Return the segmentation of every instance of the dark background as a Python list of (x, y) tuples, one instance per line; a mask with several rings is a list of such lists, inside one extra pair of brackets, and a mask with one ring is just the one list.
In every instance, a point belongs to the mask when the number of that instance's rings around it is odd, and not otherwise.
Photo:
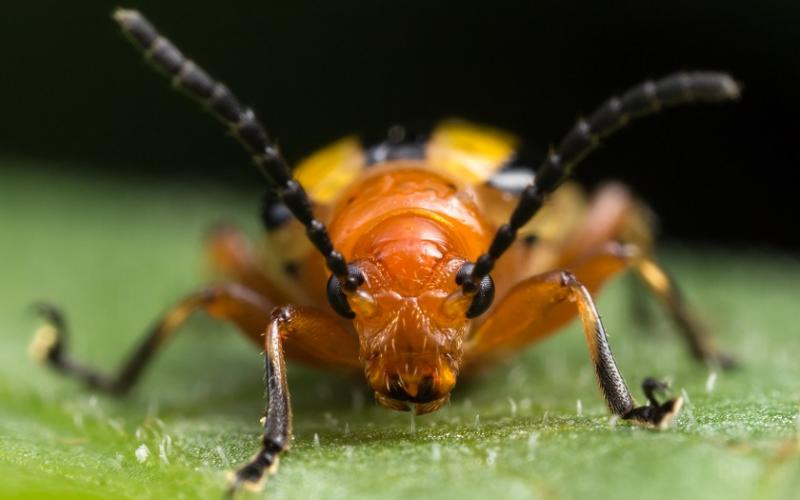
[[(303, 1), (171, 2), (131, 0), (126, 6), (141, 10), (188, 54), (236, 91), (245, 103), (253, 105), (290, 160), (296, 160), (333, 139), (354, 132), (378, 134), (394, 123), (432, 123), (443, 117), (458, 116), (508, 129), (522, 135), (535, 153), (558, 141), (582, 112), (587, 113), (611, 94), (649, 77), (657, 77), (679, 69), (716, 69), (729, 71), (746, 86), (739, 104), (687, 107), (641, 121), (612, 139), (581, 166), (576, 176), (588, 186), (606, 178), (625, 180), (657, 210), (667, 238), (751, 248), (800, 249), (796, 218), (800, 91), (800, 7), (794, 2), (665, 1), (661, 2), (509, 2)], [(261, 180), (233, 140), (226, 139), (219, 125), (195, 110), (194, 104), (168, 90), (120, 35), (108, 15), (117, 2), (5, 2), (0, 13), (1, 99), (0, 156), (55, 161), (82, 176), (134, 175), (185, 182), (222, 182), (249, 191)]]

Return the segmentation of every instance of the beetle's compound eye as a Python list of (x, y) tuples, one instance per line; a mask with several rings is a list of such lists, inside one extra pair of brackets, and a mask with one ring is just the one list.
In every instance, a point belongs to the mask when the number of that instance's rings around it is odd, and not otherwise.
[[(484, 313), (492, 304), (495, 293), (494, 283), (491, 276), (487, 275), (481, 281), (478, 286), (470, 306), (466, 313), (466, 318), (474, 318)], [(456, 284), (461, 285), (467, 277), (471, 274), (474, 264), (468, 262), (463, 265), (456, 276)]]
[[(351, 307), (343, 284), (337, 276), (331, 275), (326, 287), (328, 301), (332, 308), (340, 315), (348, 319), (353, 319), (356, 314)], [(356, 288), (364, 282), (364, 277), (360, 270), (354, 266), (348, 266), (348, 270), (349, 276), (347, 281), (354, 284), (353, 291), (348, 293), (353, 296), (354, 301), (357, 305), (358, 312), (362, 314), (370, 312), (370, 304), (376, 307), (371, 310), (376, 310), (377, 306), (371, 295), (365, 292), (362, 293)]]

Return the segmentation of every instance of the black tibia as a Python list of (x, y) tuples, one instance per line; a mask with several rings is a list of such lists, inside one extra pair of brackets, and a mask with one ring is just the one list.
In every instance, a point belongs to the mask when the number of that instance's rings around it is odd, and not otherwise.
[(158, 70), (172, 80), (173, 85), (201, 103), (215, 116), (226, 125), (251, 156), (278, 196), (290, 211), (306, 228), (310, 241), (325, 257), (328, 268), (348, 287), (356, 288), (353, 272), (348, 272), (348, 266), (343, 256), (334, 250), (324, 224), (313, 216), (311, 201), (302, 187), (292, 178), (291, 169), (269, 137), (253, 110), (242, 106), (233, 93), (224, 85), (214, 80), (201, 68), (182, 54), (174, 44), (160, 34), (138, 11), (119, 9), (112, 15), (129, 39), (144, 53), (147, 60)]
[(266, 334), (265, 345), (266, 396), (267, 400), (266, 415), (264, 422), (264, 432), (260, 450), (247, 464), (237, 470), (230, 491), (231, 495), (241, 487), (252, 487), (257, 489), (264, 475), (265, 471), (271, 473), (276, 470), (280, 453), (289, 448), (291, 437), (291, 407), (286, 375), (286, 368), (281, 337), (285, 334), (285, 324), (291, 320), (292, 308), (284, 307), (274, 311)]
[(685, 341), (694, 358), (711, 366), (723, 369), (731, 369), (737, 367), (737, 362), (735, 358), (721, 351), (715, 339), (693, 312), (686, 301), (678, 285), (668, 272), (651, 259), (642, 259), (635, 265), (635, 271), (637, 276), (657, 298), (667, 311), (672, 320)]
[(56, 370), (68, 376), (78, 379), (91, 388), (118, 395), (126, 394), (138, 380), (146, 367), (161, 347), (169, 340), (192, 313), (199, 310), (220, 309), (213, 312), (214, 316), (227, 319), (237, 324), (240, 328), (260, 317), (265, 325), (272, 306), (254, 292), (240, 285), (221, 285), (204, 290), (189, 296), (167, 312), (147, 333), (139, 346), (133, 351), (115, 374), (102, 373), (73, 360), (66, 351), (68, 338), (68, 330), (63, 314), (54, 306), (47, 304), (37, 304), (37, 310), (47, 323), (40, 329), (31, 345), (31, 351), (33, 355), (45, 361)]
[(667, 426), (677, 414), (682, 404), (682, 399), (671, 400), (660, 406), (652, 396), (653, 379), (646, 379), (645, 384), (649, 405), (637, 407), (613, 356), (602, 322), (588, 291), (572, 274), (565, 272), (562, 275), (562, 284), (570, 290), (578, 308), (590, 354), (600, 388), (611, 412), (625, 419), (629, 419), (644, 425), (662, 428)]
[(630, 119), (650, 114), (664, 107), (696, 102), (720, 101), (734, 99), (739, 96), (739, 86), (728, 74), (713, 72), (682, 72), (654, 81), (648, 81), (632, 88), (619, 97), (610, 98), (586, 119), (580, 119), (559, 144), (545, 159), (536, 170), (534, 182), (524, 189), (508, 223), (500, 226), (488, 251), (478, 258), (469, 278), (461, 284), (465, 291), (472, 293), (480, 282), (492, 269), (496, 261), (513, 243), (519, 230), (539, 211), (546, 199), (570, 174), (573, 168), (593, 150), (597, 147), (600, 141), (628, 123)]

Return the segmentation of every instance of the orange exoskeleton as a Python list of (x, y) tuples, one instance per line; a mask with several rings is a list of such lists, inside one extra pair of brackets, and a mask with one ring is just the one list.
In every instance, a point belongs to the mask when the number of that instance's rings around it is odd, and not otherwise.
[(424, 137), (411, 137), (394, 127), (385, 143), (365, 146), (352, 136), (321, 150), (291, 170), (250, 109), (242, 107), (232, 93), (188, 59), (137, 12), (119, 9), (113, 16), (126, 34), (156, 68), (228, 126), (266, 177), (269, 189), (262, 216), (267, 232), (263, 252), (254, 252), (246, 238), (231, 226), (218, 227), (210, 237), (209, 256), (226, 281), (191, 294), (167, 311), (116, 375), (106, 376), (75, 362), (65, 352), (66, 327), (62, 314), (53, 306), (40, 306), (48, 322), (36, 338), (33, 349), (53, 367), (98, 389), (121, 394), (130, 389), (154, 354), (191, 313), (200, 310), (235, 324), (245, 335), (264, 348), (268, 399), (261, 450), (234, 475), (233, 488), (257, 484), (291, 442), (291, 416), (285, 358), (351, 373), (363, 372), (379, 403), (391, 409), (429, 413), (446, 403), (459, 375), (487, 365), (557, 331), (577, 315), (582, 323), (600, 389), (613, 415), (651, 427), (666, 427), (681, 409), (681, 397), (659, 403), (653, 393), (665, 387), (651, 378), (642, 384), (649, 403), (637, 406), (614, 360), (591, 295), (620, 270), (631, 269), (667, 307), (696, 359), (727, 367), (733, 362), (722, 354), (678, 293), (674, 282), (652, 256), (652, 242), (646, 209), (618, 184), (607, 185), (588, 201), (576, 186), (565, 182), (572, 169), (605, 137), (632, 119), (675, 104), (736, 99), (740, 88), (728, 74), (712, 72), (683, 72), (641, 84), (607, 101), (585, 119), (581, 119), (535, 170), (518, 156), (518, 138), (504, 132), (454, 120), (442, 122)]

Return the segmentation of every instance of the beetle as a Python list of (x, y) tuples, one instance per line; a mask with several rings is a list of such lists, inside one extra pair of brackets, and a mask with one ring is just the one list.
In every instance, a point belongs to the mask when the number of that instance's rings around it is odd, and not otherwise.
[(620, 96), (610, 98), (585, 119), (581, 119), (533, 171), (519, 158), (519, 139), (508, 133), (462, 121), (444, 121), (423, 139), (411, 138), (395, 127), (383, 143), (365, 146), (355, 137), (346, 138), (315, 153), (292, 170), (251, 110), (242, 106), (232, 92), (189, 59), (136, 11), (117, 9), (112, 16), (153, 67), (171, 79), (173, 86), (195, 99), (224, 124), (248, 152), (268, 183), (262, 216), (266, 234), (265, 250), (259, 255), (242, 234), (230, 226), (215, 229), (208, 244), (210, 259), (227, 280), (188, 295), (162, 316), (115, 375), (106, 375), (75, 361), (66, 353), (67, 329), (63, 314), (54, 306), (42, 304), (39, 309), (46, 321), (35, 337), (33, 348), (50, 366), (98, 390), (122, 395), (131, 389), (150, 360), (192, 313), (199, 311), (232, 323), (265, 351), (267, 402), (261, 446), (254, 458), (235, 472), (231, 489), (260, 484), (291, 443), (291, 414), (285, 358), (348, 373), (363, 372), (379, 403), (390, 409), (429, 414), (447, 402), (458, 377), (487, 366), (553, 333), (577, 315), (583, 325), (585, 338), (601, 392), (612, 414), (644, 426), (664, 428), (677, 416), (683, 402), (681, 397), (659, 402), (655, 395), (666, 386), (650, 377), (642, 383), (648, 402), (637, 406), (618, 368), (592, 297), (610, 277), (630, 268), (668, 309), (696, 359), (725, 367), (732, 365), (678, 292), (675, 282), (655, 259), (647, 210), (620, 185), (606, 185), (590, 201), (567, 179), (574, 167), (607, 137), (633, 119), (673, 105), (738, 99), (740, 87), (728, 74), (715, 72), (680, 72), (632, 87)]

